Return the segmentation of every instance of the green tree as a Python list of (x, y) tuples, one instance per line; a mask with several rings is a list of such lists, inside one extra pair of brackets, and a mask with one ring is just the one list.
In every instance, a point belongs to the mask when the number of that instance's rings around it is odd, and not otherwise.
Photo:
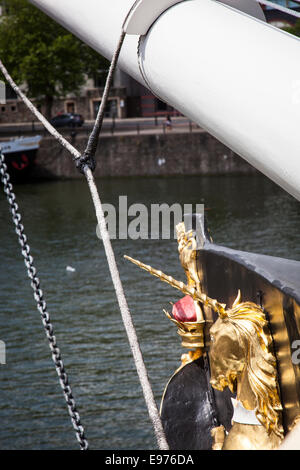
[(108, 62), (102, 57), (31, 4), (26, 0), (5, 0), (5, 16), (0, 17), (0, 57), (3, 62), (16, 82), (25, 86), (29, 97), (38, 99), (45, 104), (46, 116), (50, 118), (54, 97), (64, 97), (69, 93), (78, 93), (85, 80), (85, 76), (94, 77), (97, 73), (101, 73), (108, 68)]
[(296, 36), (300, 37), (300, 19), (298, 19), (293, 27), (288, 27), (284, 28), (284, 30)]

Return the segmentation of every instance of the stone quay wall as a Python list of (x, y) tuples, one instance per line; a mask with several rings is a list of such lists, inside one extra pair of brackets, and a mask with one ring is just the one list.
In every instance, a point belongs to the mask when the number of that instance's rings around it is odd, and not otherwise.
[[(253, 174), (258, 172), (253, 167), (240, 157), (205, 131), (190, 133), (171, 133), (151, 134), (102, 136), (98, 146), (96, 157), (97, 165), (94, 175), (98, 177), (158, 176), (197, 175)], [(43, 137), (38, 154), (34, 176), (38, 178), (77, 178), (81, 176), (75, 166), (69, 153), (65, 150), (51, 137)], [(78, 135), (69, 139), (79, 151), (83, 151), (87, 142), (87, 136)]]

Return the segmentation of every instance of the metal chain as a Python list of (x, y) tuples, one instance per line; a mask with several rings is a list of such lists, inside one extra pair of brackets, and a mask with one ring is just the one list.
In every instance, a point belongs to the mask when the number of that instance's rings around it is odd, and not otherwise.
[[(105, 87), (104, 93), (93, 130), (90, 136), (86, 150), (82, 155), (55, 130), (21, 91), (12, 79), (0, 59), (0, 69), (13, 88), (27, 106), (31, 110), (50, 132), (73, 156), (79, 170), (86, 176), (92, 196), (104, 246), (123, 321), (144, 395), (149, 415), (153, 425), (158, 444), (161, 450), (169, 450), (164, 431), (144, 362), (135, 329), (127, 303), (111, 243), (105, 222), (102, 205), (92, 173), (95, 167), (94, 157), (102, 126), (105, 108), (112, 82), (113, 75), (126, 34), (122, 30), (111, 64)], [(68, 383), (66, 387), (62, 379), (66, 377), (64, 370), (60, 371), (57, 366), (56, 357), (53, 346), (53, 340), (49, 338), (49, 334), (52, 330), (44, 320), (46, 308), (42, 309), (43, 301), (38, 298), (36, 291), (40, 293), (39, 282), (37, 287), (32, 283), (39, 309), (41, 313), (46, 332), (61, 385), (65, 395), (73, 425), (78, 439), (83, 449), (88, 447), (86, 442), (72, 395), (70, 400), (67, 390), (71, 392)], [(28, 261), (29, 253), (23, 247), (24, 243), (22, 237), (20, 241), (29, 277), (33, 280), (32, 267)], [(18, 226), (20, 222), (20, 217), (15, 220), (16, 210), (12, 211), (18, 237), (25, 236)], [(14, 196), (9, 203), (13, 206), (14, 202)], [(5, 170), (5, 178), (10, 177)], [(74, 418), (74, 412), (78, 419), (78, 423)], [(58, 365), (62, 363), (59, 355)], [(86, 444), (85, 448), (82, 443)], [(48, 315), (46, 311), (46, 319)], [(72, 399), (74, 404), (72, 407)]]
[(44, 299), (43, 292), (40, 287), (40, 281), (37, 275), (37, 271), (33, 263), (33, 258), (30, 254), (30, 248), (27, 242), (27, 238), (24, 232), (24, 227), (21, 223), (21, 217), (15, 196), (5, 162), (5, 158), (1, 151), (0, 146), (0, 172), (1, 180), (4, 186), (4, 191), (7, 197), (10, 207), (12, 218), (21, 248), (24, 261), (34, 294), (34, 298), (37, 304), (37, 308), (41, 315), (43, 325), (48, 339), (52, 357), (63, 393), (66, 401), (68, 410), (75, 433), (80, 446), (81, 450), (88, 450), (88, 444), (76, 405), (62, 359), (60, 350), (57, 345), (56, 339), (47, 309), (47, 305)]

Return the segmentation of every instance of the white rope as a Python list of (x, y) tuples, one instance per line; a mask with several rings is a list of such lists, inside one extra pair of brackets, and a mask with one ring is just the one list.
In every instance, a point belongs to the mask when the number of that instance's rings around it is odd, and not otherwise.
[(158, 444), (161, 450), (168, 450), (169, 448), (165, 436), (161, 421), (149, 380), (147, 372), (139, 345), (135, 330), (124, 292), (117, 265), (111, 243), (99, 195), (92, 172), (88, 167), (85, 167), (85, 173), (93, 200), (97, 219), (112, 279), (116, 293), (123, 321), (124, 325), (126, 331), (138, 374), (143, 391), (149, 414), (151, 420), (154, 428)]
[[(107, 228), (100, 198), (91, 169), (87, 165), (83, 165), (82, 170), (86, 177), (90, 190), (93, 201), (100, 230), (111, 275), (121, 313), (122, 318), (130, 346), (148, 410), (149, 415), (152, 422), (158, 445), (160, 450), (168, 450), (169, 448), (165, 436), (161, 420), (150, 383), (144, 362), (133, 322), (127, 303), (119, 273)], [(13, 88), (30, 110), (39, 120), (55, 139), (57, 139), (73, 156), (76, 161), (81, 160), (82, 155), (65, 139), (59, 133), (36, 108), (15, 83), (0, 59), (0, 69), (8, 82)], [(118, 46), (119, 51), (125, 37), (122, 34)], [(116, 65), (116, 61), (113, 61), (111, 68)], [(111, 81), (111, 76), (110, 72), (107, 79)], [(104, 104), (102, 99), (102, 107), (104, 110)], [(106, 95), (108, 98), (108, 91)]]

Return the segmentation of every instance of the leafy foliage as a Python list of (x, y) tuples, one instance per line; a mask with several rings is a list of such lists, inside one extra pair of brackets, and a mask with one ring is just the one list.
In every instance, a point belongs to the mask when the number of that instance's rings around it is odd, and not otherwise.
[(26, 0), (4, 0), (6, 16), (0, 17), (0, 57), (17, 83), (26, 85), (28, 95), (45, 102), (48, 107), (48, 115), (51, 111), (51, 107), (54, 97), (63, 97), (72, 92), (77, 94), (85, 80), (86, 75), (91, 77), (108, 68), (108, 62), (102, 57), (31, 4)]
[(288, 27), (284, 28), (284, 30), (296, 36), (300, 37), (300, 19), (298, 19), (293, 27)]

